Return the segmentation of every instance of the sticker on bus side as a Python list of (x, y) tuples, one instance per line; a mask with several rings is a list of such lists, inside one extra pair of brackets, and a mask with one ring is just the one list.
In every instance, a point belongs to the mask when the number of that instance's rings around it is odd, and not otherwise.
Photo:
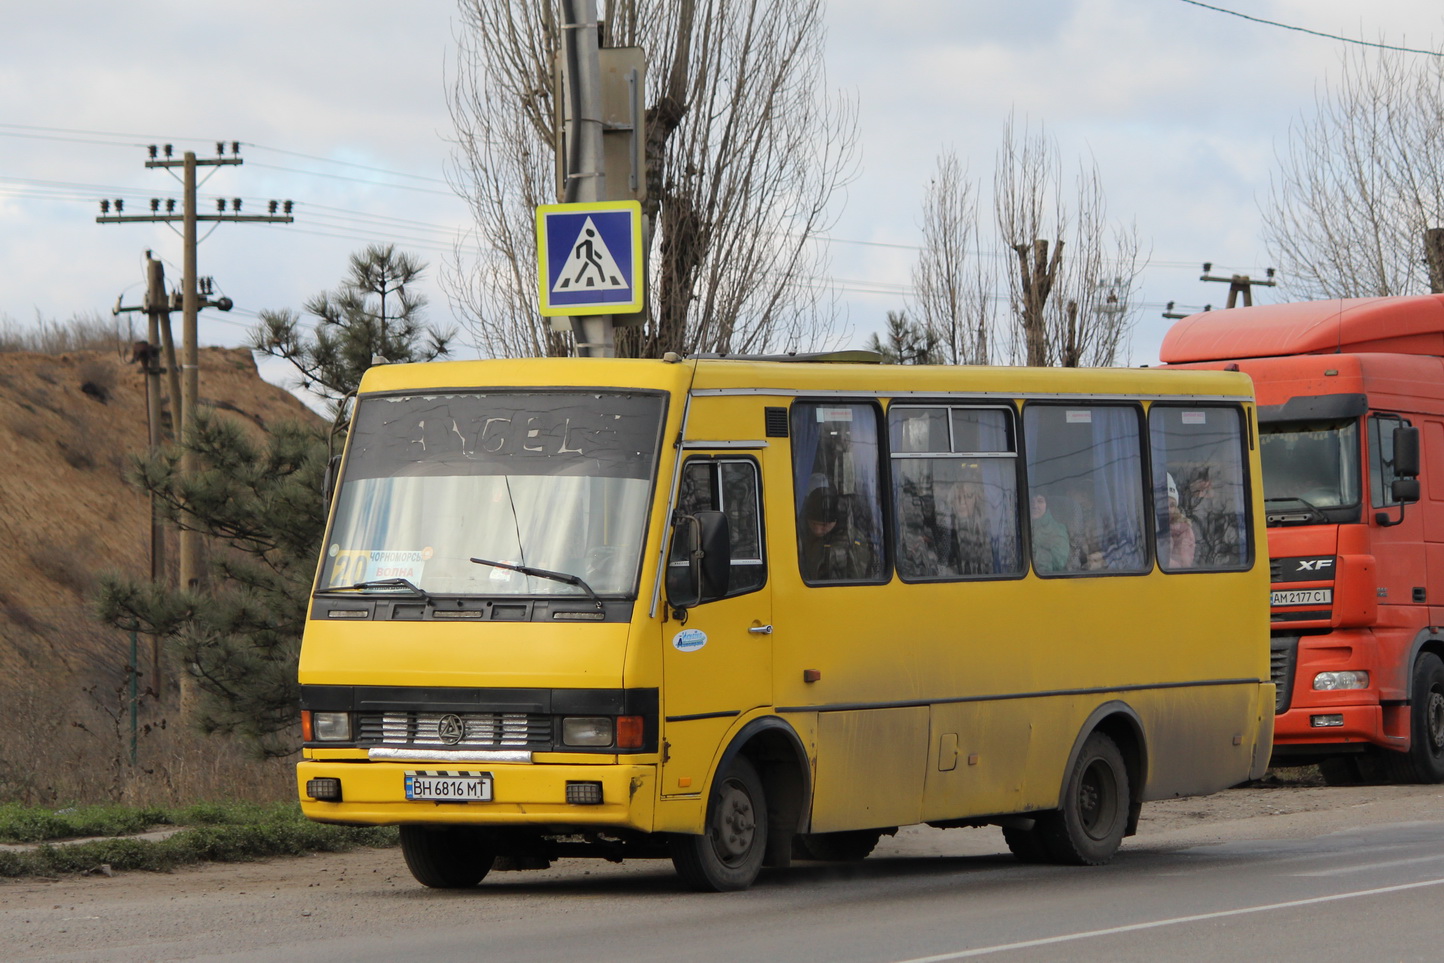
[(701, 648), (707, 643), (707, 635), (700, 629), (683, 629), (676, 634), (672, 641), (673, 647), (679, 651), (690, 652)]

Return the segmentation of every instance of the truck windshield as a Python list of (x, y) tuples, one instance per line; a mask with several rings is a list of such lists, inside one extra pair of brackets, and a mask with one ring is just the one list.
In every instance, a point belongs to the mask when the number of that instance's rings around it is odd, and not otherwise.
[(366, 591), (383, 591), (402, 580), (431, 595), (583, 595), (574, 584), (471, 561), (475, 557), (576, 576), (601, 595), (635, 595), (657, 457), (665, 397), (654, 393), (508, 390), (372, 396), (359, 401), (319, 584), (322, 592), (370, 583)]
[[(1360, 495), (1360, 462), (1357, 419), (1331, 421), (1260, 424), (1261, 458), (1265, 498), (1270, 511), (1297, 508), (1328, 512), (1333, 509), (1357, 508)], [(1330, 515), (1315, 521), (1343, 521)]]

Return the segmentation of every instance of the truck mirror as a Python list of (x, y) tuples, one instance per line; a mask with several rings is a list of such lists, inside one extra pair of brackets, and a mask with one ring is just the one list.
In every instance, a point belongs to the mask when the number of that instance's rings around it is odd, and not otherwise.
[[(1403, 478), (1414, 478), (1420, 473), (1420, 452), (1419, 429), (1414, 426), (1402, 426), (1394, 429), (1393, 438), (1393, 454), (1395, 474)], [(1418, 499), (1417, 492), (1414, 497), (1408, 500), (1413, 501)]]
[(1401, 504), (1418, 502), (1420, 495), (1420, 484), (1417, 478), (1398, 478), (1391, 483), (1391, 493), (1394, 501)]

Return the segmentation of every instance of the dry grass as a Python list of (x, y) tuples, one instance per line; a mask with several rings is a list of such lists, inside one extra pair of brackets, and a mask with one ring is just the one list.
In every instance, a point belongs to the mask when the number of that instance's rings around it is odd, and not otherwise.
[(127, 357), (136, 338), (132, 319), (106, 318), (99, 314), (75, 315), (67, 323), (39, 318), (34, 326), (23, 327), (7, 316), (0, 316), (0, 352), (24, 351), (45, 354), (57, 354), (81, 350), (115, 351), (120, 357)]
[[(9, 325), (0, 318), (0, 461), (0, 520), (10, 551), (0, 554), (0, 774), (0, 801), (60, 806), (110, 802), (175, 805), (205, 799), (294, 800), (294, 767), (285, 761), (259, 762), (225, 739), (200, 736), (181, 721), (174, 684), (165, 688), (166, 703), (142, 693), (153, 678), (144, 638), (134, 760), (130, 758), (129, 637), (94, 620), (90, 595), (102, 572), (149, 572), (150, 512), (148, 498), (122, 481), (119, 467), (147, 445), (144, 377), (139, 365), (129, 364), (128, 330), (123, 357), (115, 348), (115, 332), (106, 331), (103, 350), (77, 350), (83, 328), (18, 343)], [(313, 416), (285, 391), (260, 381), (247, 351), (205, 348), (201, 353), (202, 397), (239, 412), (247, 427)], [(174, 535), (167, 538), (167, 564), (174, 573)], [(173, 681), (174, 668), (162, 665), (160, 672)]]
[(9, 724), (0, 731), (0, 800), (32, 805), (57, 806), (105, 802), (139, 806), (178, 806), (202, 800), (228, 799), (262, 803), (292, 800), (295, 796), (294, 760), (254, 760), (232, 741), (203, 735), (171, 722), (175, 706), (168, 711), (145, 692), (137, 692), (135, 726), (132, 731), (130, 686), (125, 682), (109, 689), (91, 685), (57, 701), (56, 695), (13, 686), (0, 693)]

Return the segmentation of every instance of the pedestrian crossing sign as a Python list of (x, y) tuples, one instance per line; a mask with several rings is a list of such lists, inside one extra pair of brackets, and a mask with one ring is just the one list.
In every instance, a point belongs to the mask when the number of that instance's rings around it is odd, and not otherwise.
[(540, 311), (543, 316), (629, 314), (643, 310), (641, 205), (635, 200), (538, 206), (536, 214)]

